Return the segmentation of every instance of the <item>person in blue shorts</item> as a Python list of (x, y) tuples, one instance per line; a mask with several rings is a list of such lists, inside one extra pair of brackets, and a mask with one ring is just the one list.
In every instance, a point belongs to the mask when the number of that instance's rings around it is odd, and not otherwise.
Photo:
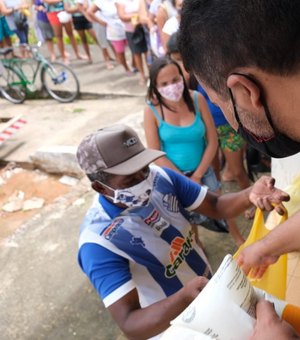
[(116, 125), (103, 128), (85, 137), (80, 144), (77, 151), (78, 163), (91, 182), (92, 188), (98, 193), (92, 206), (88, 211), (82, 224), (80, 233), (78, 258), (80, 266), (90, 280), (114, 319), (127, 337), (131, 339), (143, 339), (156, 338), (169, 326), (171, 321), (187, 307), (203, 288), (212, 274), (207, 258), (195, 241), (191, 226), (188, 220), (188, 212), (193, 211), (215, 218), (229, 218), (237, 215), (252, 203), (258, 205), (263, 209), (269, 210), (273, 208), (271, 204), (277, 202), (279, 211), (281, 201), (287, 199), (288, 195), (273, 186), (274, 182), (271, 177), (261, 177), (253, 186), (240, 192), (227, 194), (220, 196), (209, 191), (194, 181), (172, 170), (149, 164), (165, 154), (161, 151), (145, 148), (135, 131), (126, 125)]

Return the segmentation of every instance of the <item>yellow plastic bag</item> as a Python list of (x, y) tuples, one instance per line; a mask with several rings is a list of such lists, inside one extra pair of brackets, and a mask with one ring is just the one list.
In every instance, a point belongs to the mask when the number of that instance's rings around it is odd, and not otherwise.
[(288, 214), (290, 217), (296, 212), (300, 210), (300, 175), (299, 175), (295, 177), (290, 185), (284, 189), (290, 196), (290, 200), (289, 202), (285, 202), (285, 206), (288, 212)]
[[(276, 297), (280, 299), (284, 300), (285, 298), (287, 283), (287, 254), (281, 256), (275, 264), (269, 266), (261, 279), (257, 280), (249, 279), (252, 285), (263, 290)], [(268, 218), (268, 229), (266, 226), (264, 219), (263, 212), (257, 208), (256, 211), (251, 231), (246, 241), (238, 250), (235, 254), (233, 258), (237, 258), (242, 249), (243, 249), (251, 244), (267, 235), (270, 231), (274, 227), (286, 220), (288, 216), (287, 210), (283, 216), (281, 216), (274, 211), (271, 212), (273, 218), (269, 222)]]

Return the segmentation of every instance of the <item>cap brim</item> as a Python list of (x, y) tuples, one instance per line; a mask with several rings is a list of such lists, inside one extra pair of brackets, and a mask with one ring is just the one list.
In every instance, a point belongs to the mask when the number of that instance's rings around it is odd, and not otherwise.
[(117, 175), (130, 175), (142, 169), (149, 164), (159, 158), (165, 155), (165, 152), (160, 151), (151, 149), (146, 149), (129, 159), (115, 166), (105, 169), (101, 170), (104, 172)]

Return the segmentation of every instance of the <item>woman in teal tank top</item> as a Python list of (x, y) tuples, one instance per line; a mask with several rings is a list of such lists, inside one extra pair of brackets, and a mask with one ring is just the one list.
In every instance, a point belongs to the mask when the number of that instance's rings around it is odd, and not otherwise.
[(155, 162), (160, 166), (165, 166), (183, 174), (190, 174), (190, 178), (197, 183), (202, 183), (203, 177), (209, 168), (216, 152), (217, 148), (217, 136), (215, 127), (204, 97), (200, 93), (189, 91), (185, 83), (180, 66), (174, 61), (168, 58), (161, 58), (154, 61), (150, 71), (150, 86), (148, 92), (148, 99), (147, 106), (144, 113), (144, 121), (147, 144), (149, 148), (166, 151), (166, 156)]
[[(144, 127), (148, 147), (154, 149), (166, 151), (166, 155), (155, 161), (157, 165), (167, 167), (187, 176), (195, 182), (207, 186), (211, 192), (219, 192), (220, 185), (211, 166), (214, 157), (218, 146), (216, 129), (205, 98), (199, 93), (195, 91), (189, 91), (185, 82), (181, 67), (173, 60), (167, 57), (156, 59), (151, 66), (150, 73), (150, 83), (147, 96), (147, 105), (144, 112)], [(203, 216), (196, 214), (191, 214), (190, 221), (194, 226), (208, 224), (210, 230), (214, 225), (217, 231), (229, 231), (238, 246), (243, 240), (236, 225), (234, 220), (228, 220), (228, 225), (222, 221), (215, 221), (212, 227), (208, 219), (203, 219)], [(197, 238), (198, 233), (196, 227), (194, 229)]]

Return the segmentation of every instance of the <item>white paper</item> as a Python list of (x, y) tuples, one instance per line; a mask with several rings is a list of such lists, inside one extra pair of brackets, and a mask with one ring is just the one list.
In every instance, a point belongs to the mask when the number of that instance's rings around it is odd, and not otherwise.
[[(172, 321), (172, 325), (188, 328), (201, 333), (214, 339), (233, 340), (247, 339), (252, 333), (255, 322), (255, 306), (257, 301), (255, 291), (241, 270), (233, 259), (231, 255), (227, 255), (224, 259), (218, 270), (195, 300), (178, 317)], [(164, 336), (162, 339), (167, 340)]]

